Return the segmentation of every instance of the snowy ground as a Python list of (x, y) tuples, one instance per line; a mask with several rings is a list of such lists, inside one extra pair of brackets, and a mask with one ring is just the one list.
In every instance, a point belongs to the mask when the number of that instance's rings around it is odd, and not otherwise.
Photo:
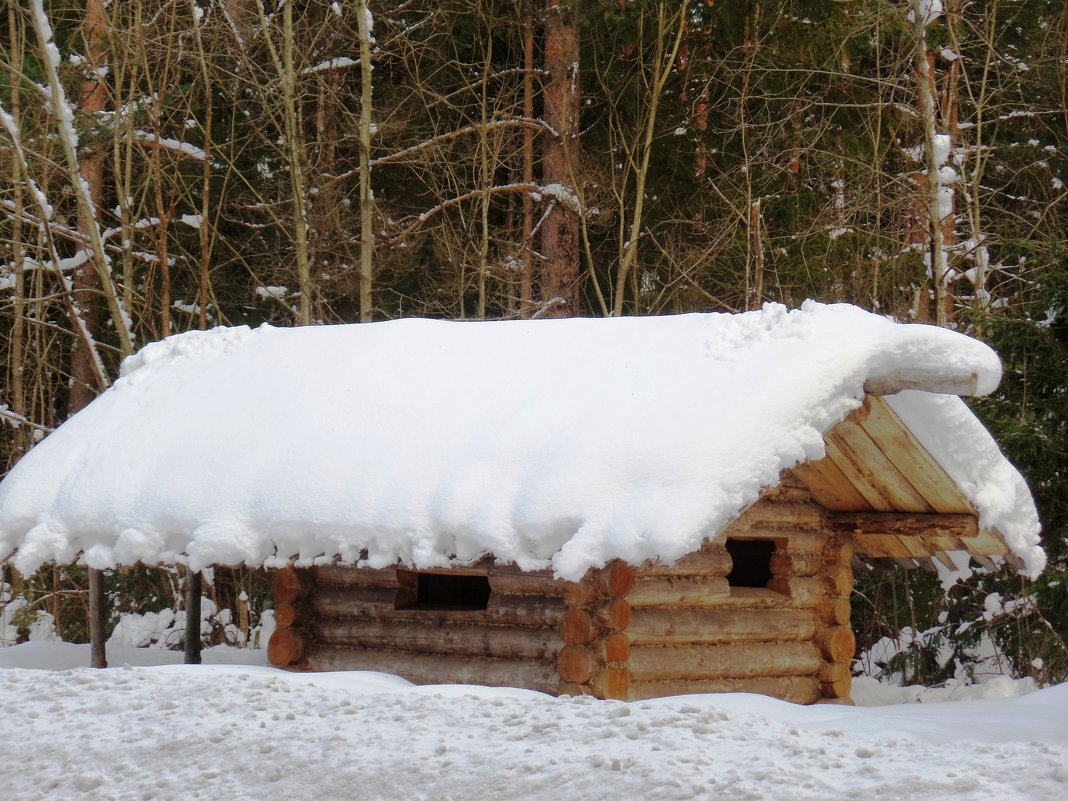
[[(258, 665), (123, 667), (102, 671), (69, 667), (84, 662), (84, 647), (40, 642), (0, 650), (0, 706), (4, 711), (0, 755), (0, 795), (7, 801), (91, 799), (290, 799), (435, 799), (691, 799), (937, 799), (1060, 800), (1068, 796), (1068, 684), (1014, 698), (862, 708), (831, 706), (800, 707), (750, 695), (702, 695), (633, 703), (551, 698), (525, 691), (462, 687), (413, 687), (395, 677), (365, 673), (292, 675)], [(225, 649), (206, 651), (206, 662), (233, 658), (242, 652)], [(129, 652), (111, 653), (112, 664), (131, 661)], [(141, 658), (162, 657), (159, 649), (137, 649)], [(262, 659), (262, 652), (243, 652), (249, 660)]]

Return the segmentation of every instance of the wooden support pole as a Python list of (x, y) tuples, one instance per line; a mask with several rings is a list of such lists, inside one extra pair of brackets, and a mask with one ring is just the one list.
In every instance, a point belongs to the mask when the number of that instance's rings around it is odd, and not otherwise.
[(105, 643), (106, 635), (106, 612), (103, 570), (88, 568), (88, 604), (89, 628), (91, 647), (91, 668), (107, 668), (106, 649)]
[(201, 655), (201, 609), (202, 577), (200, 572), (188, 568), (186, 578), (185, 608), (186, 614), (186, 621), (184, 647), (184, 664), (200, 664), (202, 660)]

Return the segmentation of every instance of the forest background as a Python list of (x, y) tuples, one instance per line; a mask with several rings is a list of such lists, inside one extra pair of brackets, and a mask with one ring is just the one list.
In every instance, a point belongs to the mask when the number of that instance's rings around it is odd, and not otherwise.
[[(991, 343), (1006, 365), (998, 393), (971, 404), (1030, 482), (1040, 509), (1051, 565), (1035, 583), (990, 564), (946, 591), (932, 572), (900, 569), (860, 573), (853, 606), (860, 650), (891, 641), (879, 669), (903, 682), (965, 679), (993, 654), (1015, 673), (1050, 682), (1068, 679), (1068, 399), (1068, 188), (1068, 9), (1061, 0), (387, 0), (116, 0), (5, 0), (0, 16), (0, 459), (6, 467), (114, 380), (123, 356), (171, 333), (220, 325), (303, 325), (423, 316), (462, 319), (742, 311), (766, 302), (845, 301), (897, 318), (949, 326)], [(87, 570), (68, 564), (30, 575), (0, 574), (0, 605), (17, 606), (20, 637), (43, 619), (65, 639), (86, 640)], [(220, 611), (212, 637), (243, 640), (269, 600), (262, 571), (216, 569), (204, 587)], [(185, 578), (179, 571), (143, 568), (105, 575), (109, 616), (179, 607)]]

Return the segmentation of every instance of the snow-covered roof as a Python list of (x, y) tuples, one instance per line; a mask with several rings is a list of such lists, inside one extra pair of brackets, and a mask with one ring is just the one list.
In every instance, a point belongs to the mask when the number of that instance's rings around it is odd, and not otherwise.
[[(528, 568), (553, 566), (560, 577), (574, 579), (611, 559), (671, 561), (699, 547), (798, 462), (824, 456), (824, 434), (860, 404), (866, 389), (968, 384), (978, 395), (995, 389), (1001, 362), (987, 346), (960, 334), (930, 326), (897, 324), (848, 305), (807, 304), (794, 312), (774, 303), (747, 314), (693, 314), (670, 317), (491, 322), (401, 321), (302, 328), (227, 328), (181, 334), (147, 346), (124, 362), (120, 380), (26, 455), (0, 486), (0, 551), (26, 572), (47, 561), (82, 558), (92, 567), (161, 562), (270, 564), (335, 557), (376, 567), (403, 561), (420, 568), (476, 559), (488, 553)], [(1035, 507), (1023, 481), (959, 398), (913, 391), (907, 401), (909, 424), (980, 514), (980, 525), (996, 528), (1032, 574), (1044, 564)]]

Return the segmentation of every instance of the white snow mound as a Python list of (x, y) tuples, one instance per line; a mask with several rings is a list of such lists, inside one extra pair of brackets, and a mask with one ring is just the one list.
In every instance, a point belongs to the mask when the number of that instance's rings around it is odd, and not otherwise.
[[(142, 562), (277, 564), (335, 557), (376, 567), (402, 561), (420, 568), (474, 560), (488, 553), (529, 568), (552, 566), (560, 577), (573, 579), (613, 558), (673, 560), (697, 547), (778, 480), (781, 469), (824, 455), (823, 434), (860, 404), (865, 382), (895, 376), (974, 375), (977, 393), (992, 392), (1000, 379), (1000, 361), (988, 347), (963, 335), (930, 326), (898, 324), (850, 306), (808, 303), (794, 312), (774, 303), (744, 315), (694, 314), (673, 317), (492, 322), (403, 321), (301, 328), (247, 327), (181, 334), (148, 346), (127, 360), (116, 384), (23, 457), (0, 487), (0, 557), (17, 549), (13, 564), (26, 573), (47, 561), (81, 558), (94, 568)], [(1033, 573), (1043, 566), (1034, 504), (1022, 480), (960, 399), (913, 391), (900, 407), (982, 515), (984, 524), (996, 526)], [(945, 444), (947, 430), (966, 434)]]

